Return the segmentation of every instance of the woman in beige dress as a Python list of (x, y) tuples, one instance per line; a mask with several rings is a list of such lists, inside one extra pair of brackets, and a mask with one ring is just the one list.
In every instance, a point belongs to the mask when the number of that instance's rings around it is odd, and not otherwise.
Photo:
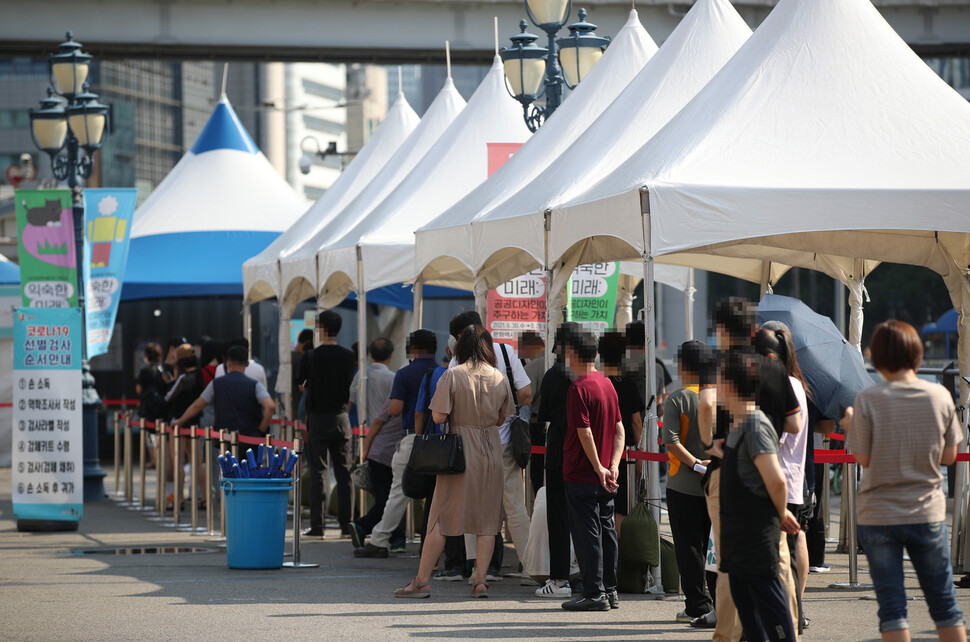
[[(433, 421), (440, 424), (450, 420), (450, 431), (461, 435), (466, 465), (464, 473), (455, 475), (439, 475), (432, 502), (418, 573), (408, 585), (395, 591), (395, 596), (403, 598), (430, 598), (430, 576), (445, 544), (445, 536), (477, 535), (476, 558), (483, 561), (491, 558), (496, 534), (501, 528), (503, 493), (503, 453), (498, 427), (515, 409), (510, 387), (501, 371), (497, 369), (491, 336), (482, 325), (467, 327), (459, 337), (456, 358), (458, 365), (449, 369), (442, 375), (430, 405)], [(484, 565), (480, 565), (472, 582), (471, 597), (487, 597)]]

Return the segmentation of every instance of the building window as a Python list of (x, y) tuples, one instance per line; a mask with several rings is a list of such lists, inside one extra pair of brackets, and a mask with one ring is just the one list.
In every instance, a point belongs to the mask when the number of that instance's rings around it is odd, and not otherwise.
[(303, 79), (302, 84), (304, 92), (309, 95), (334, 101), (338, 101), (342, 99), (344, 93), (342, 89), (330, 86), (307, 79)]
[(16, 129), (29, 128), (30, 125), (28, 112), (25, 108), (24, 110), (0, 110), (0, 129)]
[(345, 124), (321, 118), (308, 115), (303, 115), (304, 126), (308, 129), (317, 132), (325, 133), (335, 135), (339, 135), (344, 133), (346, 128)]
[(966, 98), (970, 98), (970, 57), (929, 57), (924, 59), (927, 65), (937, 73), (942, 79), (959, 92)]

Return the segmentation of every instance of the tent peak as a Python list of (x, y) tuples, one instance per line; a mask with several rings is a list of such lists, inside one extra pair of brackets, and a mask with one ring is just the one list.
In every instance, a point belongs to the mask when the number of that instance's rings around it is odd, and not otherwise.
[(634, 6), (630, 11), (627, 22), (625, 23), (624, 27), (628, 26), (632, 26), (635, 24), (639, 24), (639, 18), (638, 13)]
[(259, 149), (253, 141), (225, 96), (223, 94), (192, 147), (190, 151), (196, 155), (215, 150), (232, 149), (253, 154), (259, 154)]

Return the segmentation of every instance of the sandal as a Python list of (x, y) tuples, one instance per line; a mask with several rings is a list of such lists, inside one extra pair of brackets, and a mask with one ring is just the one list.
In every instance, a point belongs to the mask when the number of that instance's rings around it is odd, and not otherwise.
[(426, 583), (418, 585), (416, 582), (416, 577), (404, 587), (395, 590), (393, 595), (397, 598), (409, 598), (418, 599), (431, 598), (430, 584)]
[(470, 591), (470, 597), (477, 598), (488, 598), (488, 585), (484, 582), (476, 582), (472, 587)]

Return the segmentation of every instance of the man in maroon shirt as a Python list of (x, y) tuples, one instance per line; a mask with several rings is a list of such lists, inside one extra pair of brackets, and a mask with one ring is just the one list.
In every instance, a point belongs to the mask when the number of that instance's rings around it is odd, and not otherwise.
[(571, 535), (582, 576), (583, 594), (563, 603), (562, 609), (574, 611), (603, 611), (619, 607), (616, 589), (616, 567), (618, 560), (618, 549), (614, 518), (614, 498), (618, 483), (619, 464), (624, 444), (624, 431), (616, 392), (610, 380), (595, 369), (596, 341), (590, 333), (577, 329), (564, 336), (565, 360), (575, 378), (567, 393), (567, 430), (563, 451), (563, 470)]

